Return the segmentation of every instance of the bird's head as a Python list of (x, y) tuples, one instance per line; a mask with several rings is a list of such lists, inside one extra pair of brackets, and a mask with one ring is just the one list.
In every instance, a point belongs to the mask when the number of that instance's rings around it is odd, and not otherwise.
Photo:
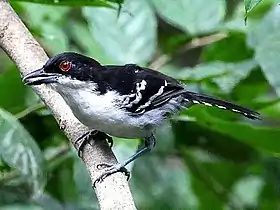
[(57, 55), (49, 59), (43, 67), (28, 74), (24, 76), (23, 81), (25, 84), (30, 85), (53, 84), (59, 84), (68, 85), (76, 81), (86, 81), (93, 80), (93, 72), (96, 70), (102, 70), (103, 66), (100, 63), (93, 59), (77, 53), (70, 52), (66, 52)]

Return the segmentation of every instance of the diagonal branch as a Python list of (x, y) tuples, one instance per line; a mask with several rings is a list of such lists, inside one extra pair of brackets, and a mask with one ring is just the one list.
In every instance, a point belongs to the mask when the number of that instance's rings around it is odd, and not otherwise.
[[(205, 46), (221, 40), (227, 38), (228, 35), (225, 33), (215, 33), (217, 34), (206, 35), (208, 36), (196, 38), (192, 40), (175, 51), (175, 54), (180, 54), (185, 52), (189, 50)], [(161, 68), (172, 60), (172, 57), (169, 55), (165, 54), (161, 54), (153, 60), (151, 64), (150, 62), (149, 68), (154, 69), (159, 69)]]
[[(45, 52), (23, 24), (17, 15), (6, 0), (0, 0), (0, 46), (16, 64), (22, 75), (39, 68), (45, 63), (48, 58)], [(104, 210), (105, 209), (136, 209), (127, 181), (125, 176), (120, 173), (117, 173), (107, 178), (101, 183), (97, 183), (95, 190), (99, 201), (100, 209)], [(52, 112), (56, 120), (71, 142), (73, 143), (75, 139), (87, 130), (73, 115), (70, 109), (58, 94), (45, 86), (41, 86), (33, 88)], [(96, 166), (102, 163), (114, 164), (117, 162), (115, 157), (105, 141), (98, 142), (95, 142), (93, 146), (86, 145), (83, 154), (83, 160), (86, 166), (93, 183), (100, 173)]]

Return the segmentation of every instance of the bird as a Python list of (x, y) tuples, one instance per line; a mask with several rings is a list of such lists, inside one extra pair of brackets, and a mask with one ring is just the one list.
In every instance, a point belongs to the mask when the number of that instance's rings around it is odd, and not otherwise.
[(105, 138), (112, 144), (112, 136), (117, 137), (133, 139), (143, 139), (144, 143), (135, 154), (128, 158), (122, 163), (111, 165), (105, 163), (99, 165), (99, 168), (105, 168), (104, 172), (98, 177), (94, 183), (100, 182), (110, 175), (120, 171), (124, 173), (129, 177), (129, 172), (124, 167), (144, 154), (152, 150), (156, 143), (155, 130), (163, 124), (170, 117), (177, 114), (180, 110), (185, 109), (197, 104), (215, 107), (237, 113), (251, 119), (261, 119), (260, 113), (239, 105), (207, 95), (190, 91), (188, 90), (186, 85), (175, 79), (158, 71), (143, 67), (136, 64), (114, 65), (103, 65), (93, 58), (74, 52), (63, 52), (52, 57), (39, 69), (27, 74), (23, 78), (24, 83), (31, 86), (44, 84), (49, 86), (60, 94), (75, 116), (79, 121), (91, 130), (76, 140), (82, 142), (78, 152), (85, 145), (90, 137)]

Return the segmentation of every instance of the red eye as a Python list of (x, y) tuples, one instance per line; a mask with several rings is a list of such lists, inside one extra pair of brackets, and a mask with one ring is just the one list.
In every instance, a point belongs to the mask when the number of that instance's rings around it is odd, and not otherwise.
[(64, 61), (59, 64), (59, 68), (63, 71), (69, 71), (71, 67), (71, 62), (68, 61)]

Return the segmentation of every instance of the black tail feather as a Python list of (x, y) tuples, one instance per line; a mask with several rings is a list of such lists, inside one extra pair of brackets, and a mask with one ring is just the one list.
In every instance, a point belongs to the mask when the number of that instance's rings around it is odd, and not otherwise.
[(246, 117), (252, 119), (261, 119), (261, 117), (259, 113), (255, 111), (253, 111), (247, 108), (228, 102), (224, 100), (218, 99), (205, 95), (187, 91), (185, 92), (184, 93), (185, 97), (185, 101), (191, 102), (195, 104), (202, 104), (208, 106), (213, 106), (218, 108), (227, 110), (244, 115)]

